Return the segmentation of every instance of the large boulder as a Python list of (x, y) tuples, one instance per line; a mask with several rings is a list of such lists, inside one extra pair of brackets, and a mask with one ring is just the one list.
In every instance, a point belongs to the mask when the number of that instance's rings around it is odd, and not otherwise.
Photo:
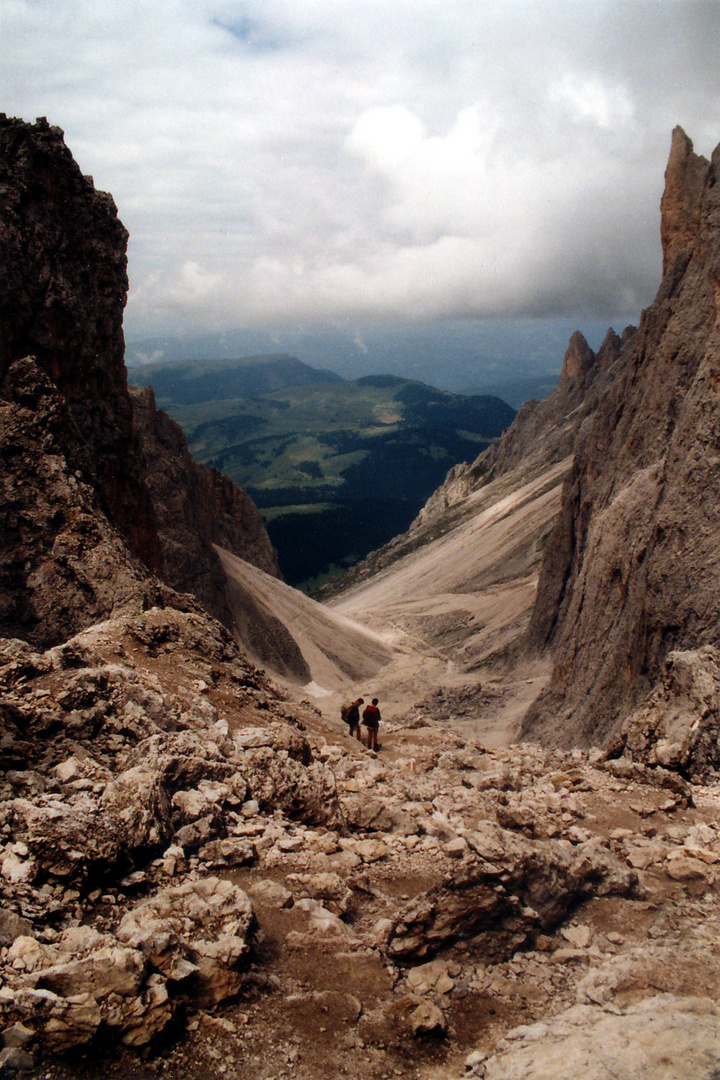
[(34, 1031), (47, 1049), (64, 1052), (90, 1042), (104, 1032), (131, 1046), (144, 1046), (160, 1034), (186, 1004), (214, 1005), (237, 993), (242, 983), (255, 931), (255, 917), (247, 895), (229, 882), (212, 877), (167, 888), (136, 904), (122, 919), (116, 933), (101, 933), (85, 925), (66, 929), (52, 945), (25, 934), (15, 938), (7, 953), (0, 1009), (4, 1026), (20, 1021)]
[(716, 647), (708, 645), (698, 650), (675, 651), (669, 654), (665, 661), (662, 681), (625, 720), (610, 753), (612, 757), (624, 754), (634, 760), (653, 767), (661, 767), (679, 772), (688, 779), (698, 780), (705, 779), (720, 767), (720, 653)]
[(720, 1067), (720, 1011), (715, 1003), (706, 998), (678, 998), (672, 995), (658, 995), (623, 1008), (614, 1005), (611, 1010), (590, 1006), (576, 1006), (547, 1021), (514, 1029), (501, 1042), (495, 1054), (476, 1069), (475, 1074), (487, 1080), (610, 1080), (613, 1076), (627, 1080), (688, 1080), (714, 1080)]
[(472, 940), (474, 951), (488, 960), (500, 960), (534, 939), (540, 931), (557, 925), (571, 908), (595, 895), (631, 895), (637, 883), (636, 873), (620, 862), (596, 839), (574, 846), (569, 841), (532, 841), (489, 822), (465, 837), (475, 857), (468, 859), (439, 885), (401, 906), (390, 931), (387, 949), (393, 959), (406, 963), (431, 956), (459, 939)]

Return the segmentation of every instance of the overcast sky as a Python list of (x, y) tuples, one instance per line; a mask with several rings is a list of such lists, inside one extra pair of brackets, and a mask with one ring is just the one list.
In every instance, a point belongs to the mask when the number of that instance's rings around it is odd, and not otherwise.
[(245, 0), (0, 0), (0, 54), (4, 112), (31, 120), (42, 114), (59, 127), (82, 170), (113, 195), (131, 236), (126, 333), (136, 334), (310, 321), (350, 325), (366, 318), (447, 319), (499, 316), (633, 317), (652, 299), (660, 279), (659, 204), (672, 127), (680, 123), (706, 157), (720, 140), (720, 3), (674, 0)]

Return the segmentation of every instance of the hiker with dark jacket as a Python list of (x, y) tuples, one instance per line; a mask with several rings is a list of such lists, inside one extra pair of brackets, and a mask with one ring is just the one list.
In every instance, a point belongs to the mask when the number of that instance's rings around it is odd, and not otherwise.
[(378, 707), (378, 698), (373, 698), (371, 704), (364, 708), (362, 722), (367, 729), (368, 733), (368, 749), (377, 751), (378, 747), (378, 733), (381, 716)]
[(358, 698), (347, 706), (343, 706), (342, 713), (343, 720), (349, 725), (349, 729), (348, 734), (351, 736), (355, 735), (356, 739), (362, 742), (360, 727), (360, 706), (364, 703), (364, 699)]

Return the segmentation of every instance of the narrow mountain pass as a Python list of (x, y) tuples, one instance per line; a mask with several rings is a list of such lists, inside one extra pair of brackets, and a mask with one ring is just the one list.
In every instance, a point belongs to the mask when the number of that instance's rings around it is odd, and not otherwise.
[[(443, 723), (490, 746), (507, 745), (516, 738), (524, 711), (545, 686), (549, 673), (548, 662), (523, 655), (521, 641), (535, 597), (543, 540), (559, 510), (560, 488), (569, 464), (565, 460), (528, 481), (517, 468), (511, 495), (507, 474), (467, 498), (461, 517), (456, 514), (434, 540), (422, 545), (377, 574), (329, 601), (326, 606), (333, 615), (351, 619), (395, 641), (397, 653), (372, 679), (372, 695), (380, 697), (384, 717), (401, 725), (414, 716)], [(367, 681), (358, 681), (354, 689), (365, 697), (370, 692)], [(337, 705), (334, 696), (319, 703), (324, 713)]]

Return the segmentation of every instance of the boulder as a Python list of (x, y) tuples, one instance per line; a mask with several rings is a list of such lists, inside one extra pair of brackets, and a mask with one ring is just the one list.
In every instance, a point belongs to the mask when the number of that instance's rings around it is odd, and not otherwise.
[(569, 910), (594, 895), (631, 895), (637, 883), (637, 875), (595, 840), (576, 846), (560, 841), (532, 841), (487, 822), (481, 832), (468, 833), (466, 839), (474, 854), (444, 880), (442, 884), (402, 905), (394, 922), (387, 946), (389, 956), (404, 963), (427, 957), (460, 938), (473, 940), (474, 950), (488, 959), (501, 959), (534, 938), (541, 930), (557, 925)]
[(431, 1002), (421, 1002), (409, 1016), (409, 1027), (416, 1038), (443, 1036), (447, 1030), (447, 1022), (441, 1010)]
[(384, 800), (372, 796), (360, 795), (345, 795), (342, 800), (342, 808), (348, 825), (352, 828), (359, 830), (390, 832), (396, 832), (402, 835), (412, 835), (418, 831), (418, 824), (412, 816), (401, 809), (391, 806)]
[(320, 900), (330, 911), (337, 915), (345, 915), (352, 897), (352, 893), (338, 873), (325, 872), (316, 874), (309, 874), (297, 873), (288, 875), (286, 880), (295, 897)]
[(286, 752), (277, 752), (270, 746), (247, 750), (243, 755), (240, 769), (251, 797), (257, 801), (262, 809), (269, 807), (277, 808), (287, 816), (314, 825), (340, 825), (343, 819), (337, 795), (335, 777), (327, 766), (317, 761), (306, 767)]
[(658, 995), (622, 1008), (616, 1006), (610, 1011), (594, 1006), (576, 1006), (547, 1021), (514, 1029), (503, 1039), (494, 1055), (478, 1065), (485, 1080), (597, 1080), (618, 1077), (628, 1080), (646, 1080), (651, 1077), (666, 1080), (712, 1080), (720, 1069), (720, 1011), (715, 1003), (706, 998), (679, 998), (672, 995)]
[(154, 896), (137, 904), (121, 921), (117, 932), (118, 941), (130, 947), (141, 950), (151, 967), (177, 986), (176, 993), (182, 989), (197, 1003), (203, 1005), (214, 1004), (237, 992), (242, 983), (242, 972), (247, 960), (255, 928), (255, 919), (250, 900), (244, 892), (229, 882), (212, 877), (196, 881), (189, 880), (161, 891)]
[(662, 681), (626, 719), (610, 752), (614, 756), (624, 754), (632, 760), (654, 767), (658, 766), (679, 772), (688, 779), (697, 780), (706, 778), (720, 767), (720, 652), (715, 646), (707, 645), (699, 649), (671, 652), (665, 660)]
[(13, 946), (11, 959), (17, 975), (6, 987), (1, 1009), (6, 1019), (28, 1022), (48, 1049), (63, 1052), (91, 1041), (101, 1028), (112, 1031), (119, 1038), (134, 1045), (144, 1045), (163, 1030), (171, 1018), (172, 1011), (164, 985), (148, 975), (146, 959), (137, 949), (121, 945), (112, 935), (102, 935), (87, 927), (67, 930), (54, 947), (26, 938), (18, 938)]

